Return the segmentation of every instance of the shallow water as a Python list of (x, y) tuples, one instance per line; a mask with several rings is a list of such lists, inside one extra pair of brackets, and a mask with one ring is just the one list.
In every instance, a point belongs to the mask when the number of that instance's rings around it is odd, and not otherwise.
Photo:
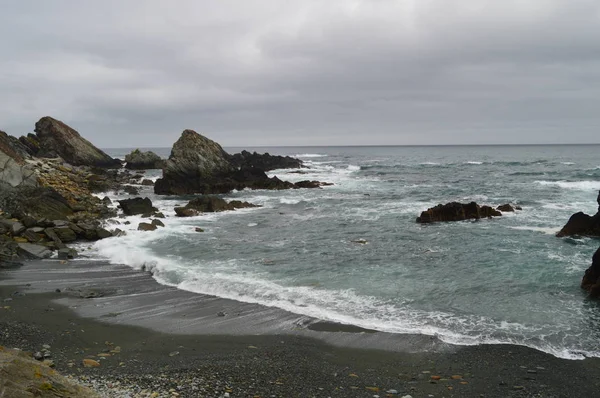
[[(92, 254), (128, 266), (153, 268), (158, 281), (192, 291), (276, 307), (315, 317), (389, 332), (435, 334), (445, 341), (460, 344), (507, 343), (526, 345), (566, 358), (600, 355), (600, 307), (587, 299), (578, 286), (599, 241), (591, 239), (555, 238), (555, 234), (574, 211), (595, 212), (600, 180), (599, 146), (467, 146), (463, 147), (364, 147), (250, 148), (257, 151), (297, 156), (309, 167), (298, 174), (287, 169), (270, 173), (291, 181), (314, 179), (336, 183), (321, 190), (245, 191), (232, 193), (225, 198), (246, 200), (264, 207), (182, 219), (169, 216), (165, 221), (166, 227), (152, 233), (134, 231), (140, 218), (132, 216), (127, 237), (98, 241)], [(419, 213), (437, 203), (474, 201), (495, 206), (510, 202), (524, 207), (522, 211), (491, 220), (424, 225), (414, 222)], [(173, 206), (186, 203), (190, 197), (156, 197), (145, 187), (146, 193), (165, 214), (174, 216)], [(123, 158), (129, 149), (108, 150), (109, 154)], [(158, 149), (160, 156), (168, 157), (169, 149)], [(157, 178), (161, 171), (149, 171), (147, 175)], [(204, 228), (205, 233), (195, 233), (195, 227)], [(239, 148), (226, 148), (231, 154)]]

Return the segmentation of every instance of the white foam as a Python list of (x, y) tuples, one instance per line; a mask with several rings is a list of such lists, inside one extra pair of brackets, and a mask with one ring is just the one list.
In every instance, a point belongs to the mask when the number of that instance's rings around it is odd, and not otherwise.
[(596, 190), (600, 189), (600, 181), (547, 181), (539, 180), (534, 182), (544, 186), (557, 186), (564, 189), (583, 190)]
[(423, 162), (418, 164), (422, 165), (426, 165), (437, 166), (441, 165), (440, 163), (434, 162)]
[(299, 154), (293, 155), (293, 157), (300, 158), (315, 158), (326, 157), (329, 155), (323, 154), (318, 154), (307, 153), (303, 154)]
[(475, 165), (482, 165), (483, 163), (484, 162), (476, 161), (466, 161), (468, 162), (464, 162), (464, 164)]
[(547, 227), (527, 226), (509, 226), (508, 228), (516, 230), (531, 231), (544, 233), (550, 235), (554, 235), (561, 230), (559, 229), (561, 228), (551, 227)]
[(352, 165), (348, 165), (347, 168), (347, 170), (352, 171), (350, 172), (362, 170), (360, 166)]
[(561, 164), (566, 165), (573, 165), (576, 163), (572, 162), (561, 162)]

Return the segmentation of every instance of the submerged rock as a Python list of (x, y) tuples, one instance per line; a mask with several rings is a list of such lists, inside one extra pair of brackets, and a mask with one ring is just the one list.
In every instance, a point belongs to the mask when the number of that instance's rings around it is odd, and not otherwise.
[(573, 236), (575, 235), (600, 237), (600, 190), (597, 199), (598, 206), (598, 211), (593, 217), (582, 212), (580, 212), (573, 214), (563, 228), (557, 233), (557, 237)]
[(39, 150), (35, 155), (39, 157), (60, 157), (70, 164), (76, 166), (86, 166), (110, 168), (120, 168), (121, 164), (120, 160), (112, 158), (85, 139), (75, 130), (64, 123), (53, 118), (47, 116), (40, 119), (35, 126), (35, 130), (39, 144)]
[(600, 247), (594, 254), (592, 258), (592, 263), (590, 267), (586, 270), (583, 278), (581, 284), (581, 288), (588, 291), (591, 297), (595, 297), (596, 298), (600, 297)]
[(478, 219), (499, 216), (503, 215), (500, 211), (496, 210), (489, 206), (480, 206), (475, 202), (471, 202), (467, 204), (463, 204), (456, 202), (452, 202), (444, 205), (440, 204), (425, 211), (423, 211), (416, 221), (419, 223), (446, 222), (451, 221), (459, 221), (471, 219)]

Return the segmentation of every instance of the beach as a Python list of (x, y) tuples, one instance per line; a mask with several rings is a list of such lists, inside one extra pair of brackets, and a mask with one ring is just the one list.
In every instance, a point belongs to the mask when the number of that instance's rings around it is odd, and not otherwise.
[[(27, 263), (21, 268), (2, 271), (0, 325), (5, 346), (35, 352), (48, 345), (57, 370), (86, 384), (108, 397), (143, 396), (220, 397), (372, 397), (376, 396), (455, 397), (592, 397), (600, 386), (600, 359), (566, 360), (522, 346), (507, 345), (452, 346), (428, 336), (394, 335), (324, 322), (288, 313), (282, 310), (190, 293), (156, 283), (149, 273), (99, 262), (79, 261), (63, 262), (47, 260)], [(100, 367), (84, 368), (81, 362), (86, 358), (98, 360)]]

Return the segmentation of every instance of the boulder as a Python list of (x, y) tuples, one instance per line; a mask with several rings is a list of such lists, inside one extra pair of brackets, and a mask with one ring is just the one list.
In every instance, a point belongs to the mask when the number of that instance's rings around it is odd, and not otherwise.
[(143, 179), (141, 183), (141, 185), (146, 186), (153, 186), (154, 184), (154, 182), (152, 180), (148, 179)]
[(597, 199), (598, 207), (598, 211), (593, 217), (582, 212), (580, 212), (573, 214), (563, 228), (557, 233), (556, 237), (575, 236), (585, 236), (600, 237), (600, 190)]
[(440, 204), (425, 211), (423, 211), (416, 221), (419, 223), (444, 222), (453, 221), (459, 221), (471, 219), (476, 219), (499, 216), (503, 214), (489, 206), (479, 206), (476, 202), (471, 202), (467, 204), (463, 204), (456, 202), (452, 202), (444, 205)]
[(161, 221), (157, 219), (153, 219), (151, 223), (154, 225), (161, 227), (165, 227), (164, 223)]
[(127, 185), (123, 186), (123, 191), (126, 193), (130, 195), (139, 195), (139, 188), (130, 185)]
[(124, 215), (133, 215), (149, 213), (153, 213), (157, 211), (157, 209), (153, 207), (151, 200), (148, 197), (144, 198), (136, 197), (138, 198), (128, 199), (118, 201), (120, 206), (123, 211)]
[(26, 162), (19, 150), (15, 148), (15, 144), (11, 137), (2, 131), (0, 131), (0, 181), (12, 187), (17, 187), (26, 186), (33, 187), (38, 186), (37, 176), (33, 167)]
[(153, 231), (157, 229), (157, 225), (149, 223), (145, 223), (143, 222), (139, 224), (137, 230), (140, 231)]
[(64, 248), (66, 249), (62, 249), (58, 250), (58, 259), (64, 260), (76, 258), (78, 253), (75, 249), (69, 248)]
[(55, 227), (53, 230), (58, 237), (62, 242), (71, 242), (75, 241), (77, 238), (76, 232), (67, 226), (62, 226), (64, 227)]
[(117, 159), (112, 158), (85, 139), (75, 130), (62, 122), (47, 116), (40, 119), (35, 126), (35, 130), (39, 144), (39, 150), (36, 155), (39, 157), (60, 157), (70, 164), (77, 166), (88, 166), (106, 168), (121, 168), (121, 162)]
[(201, 196), (191, 200), (185, 207), (176, 207), (175, 211), (178, 217), (186, 217), (195, 216), (200, 213), (207, 212), (220, 212), (229, 210), (233, 210), (241, 208), (261, 207), (250, 203), (236, 200), (228, 202), (223, 199), (213, 196)]
[(498, 210), (502, 212), (514, 212), (515, 210), (515, 208), (509, 204), (504, 204), (499, 206), (498, 205), (497, 210)]
[(44, 233), (54, 244), (57, 249), (61, 249), (66, 248), (66, 246), (61, 240), (56, 233), (55, 234), (54, 228), (45, 228)]
[(95, 233), (97, 237), (97, 239), (103, 239), (108, 238), (113, 236), (112, 232), (111, 232), (104, 228), (99, 227), (95, 229)]
[(581, 284), (581, 288), (588, 291), (591, 297), (595, 297), (596, 298), (600, 297), (600, 247), (594, 254), (592, 258), (592, 263), (590, 267), (586, 270), (583, 278)]
[(152, 151), (143, 152), (138, 149), (136, 149), (129, 154), (125, 156), (125, 161), (126, 163), (125, 168), (133, 170), (156, 169), (161, 169), (165, 166), (165, 161)]
[(27, 239), (28, 242), (32, 243), (36, 243), (42, 240), (42, 236), (38, 233), (35, 232), (31, 229), (27, 229), (22, 235), (23, 237)]
[(21, 257), (28, 259), (41, 259), (48, 258), (52, 256), (52, 252), (45, 246), (28, 243), (18, 243), (17, 251)]
[(259, 154), (256, 152), (251, 153), (244, 150), (240, 153), (235, 154), (230, 157), (232, 163), (238, 168), (247, 167), (256, 168), (265, 171), (280, 169), (300, 168), (304, 165), (301, 160), (288, 156), (270, 155), (269, 153)]

